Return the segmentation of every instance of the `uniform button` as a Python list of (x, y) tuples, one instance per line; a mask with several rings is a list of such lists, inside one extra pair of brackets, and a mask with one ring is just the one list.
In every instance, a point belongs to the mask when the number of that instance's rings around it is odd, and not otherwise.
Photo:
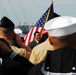
[(49, 67), (47, 67), (47, 70), (49, 70)]
[(74, 67), (72, 67), (72, 70), (75, 70), (76, 68)]

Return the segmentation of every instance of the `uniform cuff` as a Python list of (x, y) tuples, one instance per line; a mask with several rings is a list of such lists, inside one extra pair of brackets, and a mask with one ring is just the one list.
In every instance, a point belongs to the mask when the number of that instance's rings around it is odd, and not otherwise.
[(9, 57), (12, 59), (16, 57), (15, 56), (17, 55), (17, 53), (13, 51), (10, 55)]

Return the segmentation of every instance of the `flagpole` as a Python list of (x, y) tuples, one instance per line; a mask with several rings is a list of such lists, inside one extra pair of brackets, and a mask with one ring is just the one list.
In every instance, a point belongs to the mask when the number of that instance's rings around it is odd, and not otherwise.
[(52, 3), (53, 5), (53, 0), (50, 5), (47, 17), (45, 23), (49, 20), (48, 19), (50, 12), (51, 8), (50, 10)]
[[(48, 21), (49, 13), (50, 15), (51, 6), (53, 3), (53, 1), (51, 1), (51, 2), (48, 12), (45, 23)], [(44, 27), (42, 31), (46, 30), (44, 29)]]

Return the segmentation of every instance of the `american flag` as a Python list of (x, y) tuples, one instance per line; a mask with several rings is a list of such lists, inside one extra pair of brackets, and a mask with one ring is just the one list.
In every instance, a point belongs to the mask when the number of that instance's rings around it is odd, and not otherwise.
[(37, 23), (33, 26), (29, 32), (25, 35), (24, 40), (24, 44), (27, 45), (32, 41), (33, 41), (34, 36), (34, 32), (37, 31), (41, 32), (40, 33), (41, 35), (44, 30), (44, 25), (46, 21), (48, 21), (49, 14), (52, 15), (53, 13), (53, 1), (50, 6), (46, 11), (40, 18)]

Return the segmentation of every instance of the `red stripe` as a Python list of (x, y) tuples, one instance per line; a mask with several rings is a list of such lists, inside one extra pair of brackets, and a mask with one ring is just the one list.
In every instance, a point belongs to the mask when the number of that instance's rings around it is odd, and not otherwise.
[(28, 34), (26, 34), (24, 40), (24, 44), (26, 44), (26, 42)]
[(39, 27), (36, 27), (36, 31), (40, 30), (39, 29)]
[(44, 28), (43, 26), (40, 32), (41, 36), (43, 31), (44, 31)]
[(28, 41), (28, 44), (30, 42), (32, 34), (34, 27), (33, 27), (30, 34)]

